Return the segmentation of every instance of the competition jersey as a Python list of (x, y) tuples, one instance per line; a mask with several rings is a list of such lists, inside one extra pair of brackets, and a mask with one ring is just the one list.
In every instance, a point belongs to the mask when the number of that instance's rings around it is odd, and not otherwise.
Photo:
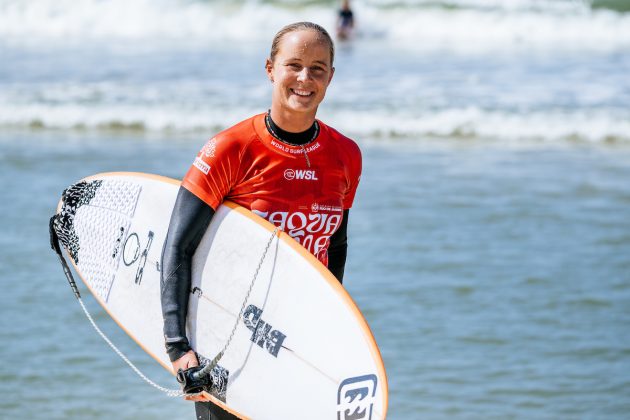
[(187, 189), (216, 210), (225, 199), (247, 208), (286, 232), (327, 266), (328, 260), (327, 251), (330, 237), (340, 226), (344, 209), (351, 208), (361, 174), (361, 153), (356, 143), (318, 120), (319, 132), (315, 138), (302, 146), (291, 145), (281, 141), (270, 133), (265, 124), (265, 114), (258, 114), (220, 133), (208, 141), (199, 153), (182, 182), (182, 186)]

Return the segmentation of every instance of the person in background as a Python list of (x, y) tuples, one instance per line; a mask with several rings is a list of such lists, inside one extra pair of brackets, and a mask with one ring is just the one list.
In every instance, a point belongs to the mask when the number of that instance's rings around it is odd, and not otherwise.
[(344, 0), (338, 14), (337, 25), (337, 36), (339, 40), (345, 40), (349, 39), (352, 34), (354, 27), (354, 16), (352, 11), (350, 8), (349, 0)]
[[(347, 229), (349, 214), (361, 174), (361, 153), (356, 143), (316, 118), (316, 113), (334, 74), (334, 43), (325, 29), (311, 22), (298, 22), (282, 28), (273, 39), (270, 55), (265, 64), (267, 76), (273, 86), (270, 109), (241, 122), (210, 139), (198, 154), (183, 180), (176, 200), (162, 254), (161, 299), (166, 349), (175, 372), (196, 367), (199, 361), (186, 336), (186, 320), (191, 284), (192, 257), (215, 212), (224, 200), (230, 200), (265, 218), (288, 233), (326, 266), (342, 282), (347, 252)], [(197, 393), (185, 398), (196, 401), (197, 420), (236, 418)], [(328, 223), (313, 223), (324, 215)]]

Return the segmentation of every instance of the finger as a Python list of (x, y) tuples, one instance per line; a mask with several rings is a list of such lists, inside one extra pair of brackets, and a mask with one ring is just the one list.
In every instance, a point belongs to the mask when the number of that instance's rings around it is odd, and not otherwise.
[(195, 353), (192, 350), (190, 353), (190, 363), (191, 363), (190, 367), (194, 367), (199, 366), (199, 362), (197, 357)]

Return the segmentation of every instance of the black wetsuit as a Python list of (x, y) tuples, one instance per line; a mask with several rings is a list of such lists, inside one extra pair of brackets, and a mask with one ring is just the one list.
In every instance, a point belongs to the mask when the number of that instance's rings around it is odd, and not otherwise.
[(347, 28), (352, 27), (354, 18), (353, 16), (353, 12), (349, 9), (341, 9), (339, 12), (340, 26), (344, 28)]
[[(162, 254), (161, 302), (164, 321), (164, 330), (166, 349), (171, 361), (175, 361), (191, 350), (186, 334), (186, 320), (191, 284), (192, 257), (215, 212), (209, 205), (184, 188), (180, 187), (171, 219)], [(331, 236), (328, 251), (329, 269), (342, 283), (347, 252), (347, 227), (349, 210), (344, 210), (343, 216), (339, 229)], [(295, 145), (306, 144), (311, 140), (316, 129), (316, 124), (303, 133), (290, 133), (282, 130), (268, 117), (268, 129), (286, 143)], [(221, 420), (238, 418), (213, 404), (209, 403), (195, 403), (196, 417), (200, 420)]]

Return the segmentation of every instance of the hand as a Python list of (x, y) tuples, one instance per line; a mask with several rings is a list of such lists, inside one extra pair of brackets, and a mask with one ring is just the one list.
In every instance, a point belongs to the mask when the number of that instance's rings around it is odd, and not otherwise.
[(190, 350), (178, 359), (173, 362), (172, 361), (173, 369), (175, 373), (179, 371), (179, 369), (185, 370), (199, 365), (199, 363), (195, 353), (193, 350)]
[[(198, 360), (194, 351), (190, 350), (185, 354), (181, 357), (172, 363), (174, 372), (178, 372), (180, 369), (185, 370), (199, 365)], [(210, 401), (202, 392), (197, 394), (188, 394), (184, 396), (185, 401), (186, 400), (198, 402), (205, 402)]]

